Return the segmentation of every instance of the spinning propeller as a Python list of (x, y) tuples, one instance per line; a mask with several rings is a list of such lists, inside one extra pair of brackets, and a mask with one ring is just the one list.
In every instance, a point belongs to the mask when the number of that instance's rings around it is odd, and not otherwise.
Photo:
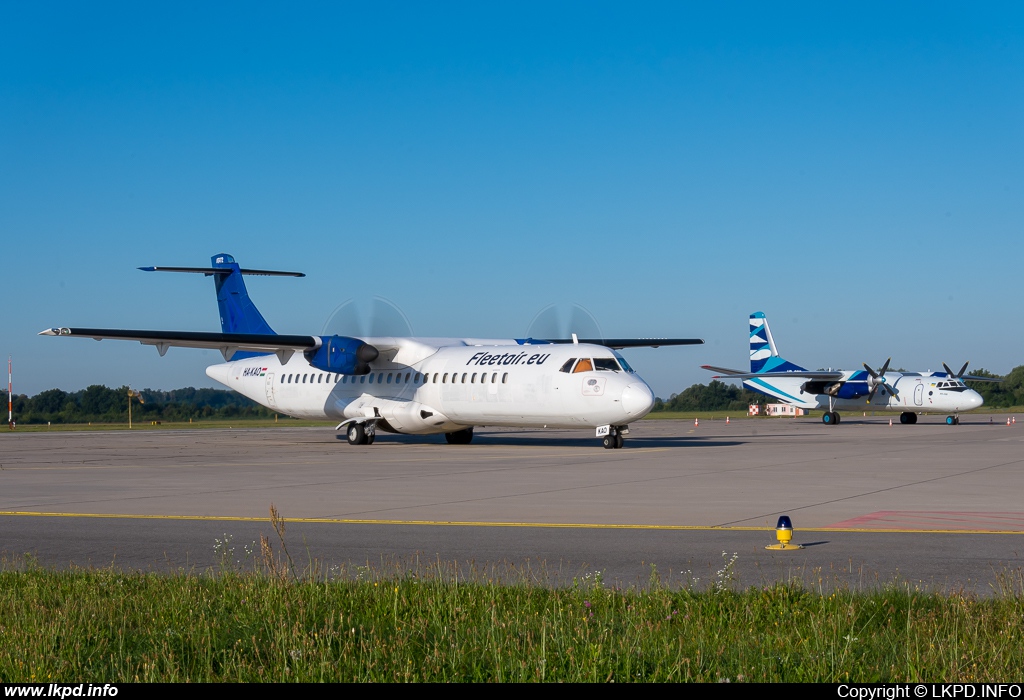
[(324, 324), (321, 335), (333, 335), (363, 337), (406, 337), (414, 335), (408, 319), (398, 306), (383, 297), (375, 296), (370, 299), (349, 299), (338, 306)]
[(526, 338), (541, 339), (569, 338), (574, 332), (579, 338), (603, 338), (599, 324), (591, 312), (581, 305), (575, 303), (571, 304), (551, 304), (542, 309), (534, 318), (528, 328)]
[(895, 387), (887, 383), (885, 376), (891, 361), (891, 356), (884, 364), (878, 372), (874, 370), (865, 363), (863, 365), (870, 376), (868, 382), (870, 389), (867, 400), (869, 402), (872, 400), (878, 388), (884, 385), (893, 396), (898, 398), (898, 392)]

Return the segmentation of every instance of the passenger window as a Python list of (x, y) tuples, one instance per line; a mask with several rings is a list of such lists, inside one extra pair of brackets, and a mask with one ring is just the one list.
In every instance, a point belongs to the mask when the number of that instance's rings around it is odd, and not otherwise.
[(487, 381), (487, 375), (486, 373), (482, 373), (481, 376), (481, 383), (486, 383)]
[(438, 379), (438, 373), (434, 373), (433, 379), (433, 383), (437, 383)]
[[(405, 378), (405, 383), (409, 383), (410, 377), (410, 373), (406, 373)], [(417, 372), (417, 382), (419, 376)]]
[(370, 374), (369, 377), (369, 383), (371, 383), (372, 384), (374, 380), (374, 375)]
[(477, 375), (477, 373), (473, 373), (471, 377), (471, 383), (475, 383)]
[(377, 380), (378, 384), (383, 383), (383, 373), (378, 373)]
[(389, 373), (387, 375), (386, 383), (390, 384), (392, 380), (392, 375), (393, 374)]
[(282, 383), (282, 385), (285, 381), (285, 375), (281, 375), (280, 383)]
[(491, 379), (491, 383), (496, 383), (497, 379), (497, 373), (493, 373)]
[(415, 376), (414, 384), (415, 383), (419, 383), (421, 379), (421, 374), (417, 372)]
[(365, 383), (366, 376), (361, 376), (360, 379), (360, 383)]
[(565, 362), (559, 370), (560, 372), (569, 373), (573, 364), (576, 360), (576, 358), (571, 358)]
[(339, 374), (335, 375), (335, 379), (334, 383), (337, 384), (341, 378), (341, 376), (342, 375)]
[(503, 374), (502, 382), (503, 384), (507, 383), (508, 377), (509, 376), (507, 372)]
[(307, 379), (308, 375), (309, 374), (305, 373), (303, 375), (302, 383), (307, 383)]
[(461, 383), (466, 383), (467, 373), (463, 373), (461, 379)]
[(442, 380), (442, 383), (447, 383), (448, 373), (444, 373)]

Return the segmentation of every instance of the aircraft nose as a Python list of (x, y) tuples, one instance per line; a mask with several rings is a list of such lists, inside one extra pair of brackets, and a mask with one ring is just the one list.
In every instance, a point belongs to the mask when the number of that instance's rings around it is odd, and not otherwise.
[(621, 400), (622, 407), (631, 420), (640, 418), (650, 412), (654, 405), (655, 398), (652, 391), (646, 384), (640, 383), (631, 383), (623, 389)]
[(967, 397), (968, 405), (967, 410), (978, 408), (983, 405), (984, 401), (982, 396), (975, 391), (971, 390)]

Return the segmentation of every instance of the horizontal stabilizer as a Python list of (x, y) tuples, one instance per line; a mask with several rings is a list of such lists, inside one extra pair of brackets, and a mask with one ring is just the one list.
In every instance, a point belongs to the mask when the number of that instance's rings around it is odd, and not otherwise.
[[(143, 271), (155, 271), (189, 273), (196, 273), (208, 275), (229, 275), (234, 271), (230, 268), (169, 267), (167, 266), (149, 266), (137, 268)], [(244, 275), (275, 276), (305, 277), (305, 273), (284, 271), (263, 270), (249, 269), (240, 269), (239, 272)]]

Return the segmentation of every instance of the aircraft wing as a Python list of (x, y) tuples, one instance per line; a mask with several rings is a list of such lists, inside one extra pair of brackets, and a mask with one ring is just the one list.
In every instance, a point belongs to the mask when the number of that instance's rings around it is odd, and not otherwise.
[(43, 330), (38, 335), (92, 338), (96, 340), (111, 339), (138, 341), (142, 344), (155, 346), (160, 354), (164, 355), (168, 347), (181, 347), (215, 349), (220, 351), (227, 361), (236, 351), (276, 353), (285, 364), (293, 353), (318, 348), (322, 343), (321, 338), (313, 336), (201, 332), (71, 328), (63, 327)]
[(1005, 378), (1001, 377), (990, 377), (967, 375), (963, 375), (958, 378), (965, 381), (992, 382), (999, 382), (1004, 381)]
[(614, 349), (645, 347), (678, 346), (704, 344), (704, 339), (657, 338), (635, 339), (584, 339), (580, 338), (576, 341), (572, 339), (545, 339), (541, 342), (556, 344), (570, 344), (574, 342), (584, 344), (599, 345)]
[(845, 378), (845, 373), (840, 371), (793, 371), (753, 373), (706, 365), (701, 368), (718, 373), (713, 379), (725, 378), (732, 379), (775, 378), (800, 378), (820, 380), (840, 380)]

